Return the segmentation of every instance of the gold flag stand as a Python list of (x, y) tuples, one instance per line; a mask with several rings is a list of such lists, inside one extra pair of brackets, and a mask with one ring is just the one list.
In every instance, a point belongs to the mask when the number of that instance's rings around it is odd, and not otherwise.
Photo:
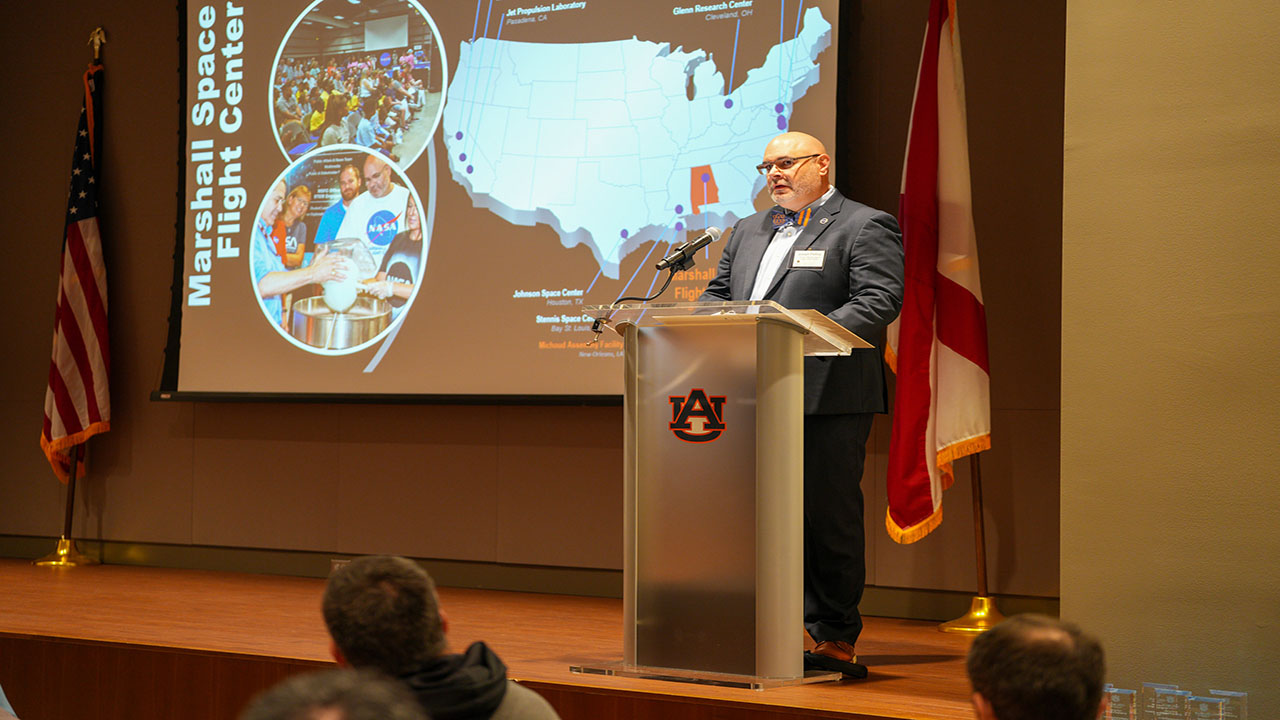
[(53, 552), (33, 562), (36, 566), (71, 567), (98, 564), (98, 560), (83, 554), (78, 551), (72, 538), (72, 525), (74, 513), (74, 503), (77, 472), (80, 461), (82, 445), (77, 445), (72, 448), (71, 472), (67, 485), (66, 503), (63, 532)]
[(978, 634), (998, 624), (1005, 619), (996, 606), (995, 599), (988, 594), (986, 564), (983, 508), (979, 457), (976, 453), (969, 456), (971, 473), (976, 551), (977, 585), (978, 593), (972, 600), (969, 612), (959, 618), (940, 624), (938, 629), (943, 632), (969, 634)]

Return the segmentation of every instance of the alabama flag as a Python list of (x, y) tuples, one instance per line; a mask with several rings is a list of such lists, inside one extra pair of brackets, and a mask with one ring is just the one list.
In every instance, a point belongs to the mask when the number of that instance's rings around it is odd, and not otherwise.
[(911, 543), (924, 537), (942, 521), (942, 492), (953, 483), (953, 461), (990, 448), (989, 374), (985, 312), (982, 297), (971, 200), (962, 67), (954, 0), (932, 0), (910, 121), (899, 211), (905, 246), (905, 293), (901, 315), (888, 329), (886, 360), (898, 377), (887, 471), (887, 531), (897, 543)]

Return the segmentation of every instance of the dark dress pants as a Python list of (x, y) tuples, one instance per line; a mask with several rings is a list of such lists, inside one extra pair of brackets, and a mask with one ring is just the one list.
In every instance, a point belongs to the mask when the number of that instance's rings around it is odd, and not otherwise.
[(865, 582), (865, 540), (863, 522), (864, 499), (860, 485), (866, 453), (866, 446), (874, 413), (832, 415), (805, 415), (804, 433), (804, 616), (806, 629), (816, 642), (842, 640), (854, 645), (862, 629), (862, 621), (858, 608)]

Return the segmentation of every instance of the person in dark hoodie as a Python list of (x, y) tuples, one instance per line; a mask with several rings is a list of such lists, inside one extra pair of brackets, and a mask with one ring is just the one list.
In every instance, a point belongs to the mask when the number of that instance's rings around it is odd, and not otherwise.
[(432, 579), (419, 565), (402, 557), (368, 556), (357, 558), (334, 572), (327, 583), (321, 608), (331, 639), (330, 651), (339, 666), (378, 669), (406, 684), (433, 720), (559, 720), (555, 711), (539, 694), (506, 678), (506, 666), (484, 642), (475, 642), (460, 654), (448, 654), (446, 642), (447, 619), (440, 608)]

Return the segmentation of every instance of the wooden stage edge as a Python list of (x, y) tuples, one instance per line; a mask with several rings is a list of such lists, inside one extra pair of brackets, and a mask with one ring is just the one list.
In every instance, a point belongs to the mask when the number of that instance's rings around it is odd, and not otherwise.
[[(0, 559), (0, 683), (22, 720), (158, 718), (233, 720), (251, 696), (288, 675), (329, 665), (328, 639), (319, 610), (323, 579), (117, 566), (38, 568), (26, 561)], [(869, 679), (755, 691), (642, 679), (573, 674), (570, 664), (604, 664), (621, 661), (621, 601), (611, 598), (440, 588), (441, 603), (450, 620), (449, 643), (456, 651), (482, 638), (506, 661), (510, 677), (544, 694), (565, 720), (650, 720), (779, 720), (802, 717), (873, 719), (957, 720), (972, 717), (963, 663), (969, 639), (938, 632), (934, 623), (869, 617), (858, 648), (871, 673)]]

